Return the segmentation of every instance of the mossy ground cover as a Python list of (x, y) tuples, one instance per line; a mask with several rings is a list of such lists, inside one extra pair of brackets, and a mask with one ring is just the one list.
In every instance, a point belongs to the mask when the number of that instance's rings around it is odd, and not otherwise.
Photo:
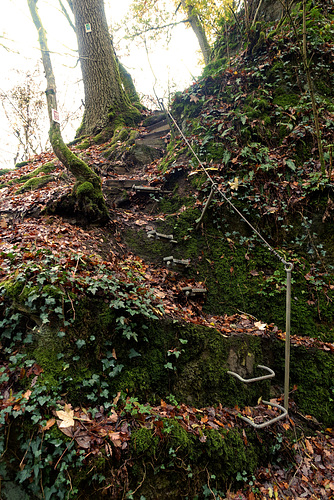
[[(237, 412), (230, 414), (231, 424), (227, 425), (219, 408), (256, 404), (260, 396), (270, 398), (270, 388), (267, 382), (250, 387), (244, 386), (225, 373), (235, 362), (251, 374), (257, 364), (268, 362), (278, 373), (277, 383), (282, 383), (284, 344), (247, 335), (224, 339), (217, 330), (160, 318), (159, 303), (139, 285), (142, 274), (141, 266), (119, 265), (117, 278), (108, 272), (108, 265), (98, 260), (70, 256), (56, 257), (49, 252), (27, 253), (22, 255), (11, 253), (2, 261), (8, 278), (2, 282), (2, 347), (6, 360), (1, 369), (3, 397), (2, 424), (7, 429), (3, 449), (5, 471), (3, 475), (11, 485), (18, 481), (29, 494), (38, 497), (40, 490), (39, 480), (29, 480), (43, 472), (43, 488), (52, 496), (58, 488), (65, 496), (71, 483), (74, 498), (90, 484), (86, 498), (96, 497), (99, 483), (105, 492), (104, 480), (113, 480), (115, 498), (124, 493), (120, 478), (122, 469), (127, 478), (126, 487), (131, 492), (147, 473), (147, 482), (143, 481), (143, 491), (155, 484), (158, 490), (168, 489), (190, 495), (201, 494), (208, 477), (210, 486), (221, 492), (240, 472), (251, 476), (256, 467), (267, 462), (268, 456), (261, 441), (249, 429), (245, 435), (238, 427), (234, 429)], [(89, 461), (94, 474), (86, 476), (85, 446), (79, 453), (73, 443), (75, 435), (62, 435), (52, 421), (56, 412), (63, 407), (64, 399), (78, 409), (88, 405), (87, 425), (94, 421), (97, 403), (105, 418), (111, 411), (120, 410), (120, 422), (127, 416), (134, 432), (128, 444), (128, 426), (120, 436), (117, 429), (103, 431), (95, 445), (89, 432), (89, 446), (101, 446), (105, 442), (111, 447), (102, 460)], [(296, 383), (300, 406), (330, 425), (332, 412), (330, 388), (332, 367), (331, 358), (324, 353), (316, 353), (316, 361), (312, 352), (305, 350), (301, 367), (297, 356), (293, 358), (292, 383)], [(15, 461), (5, 445), (7, 441), (19, 457), (25, 446), (27, 434), (30, 442), (23, 458), (25, 467), (17, 476)], [(126, 456), (137, 464), (126, 471), (120, 464), (123, 456), (114, 437), (121, 440), (127, 436)], [(161, 398), (174, 403), (156, 411), (154, 407)], [(278, 430), (274, 428), (269, 435), (274, 450)], [(145, 426), (145, 415), (155, 416), (152, 425)], [(321, 370), (322, 385), (313, 383)], [(86, 443), (81, 430), (79, 446)], [(205, 406), (216, 410), (193, 410)], [(115, 448), (115, 457), (110, 459), (110, 450)], [(150, 464), (146, 464), (146, 454), (151, 454)], [(186, 406), (175, 404), (178, 400), (187, 402)], [(7, 423), (14, 422), (13, 433)], [(36, 426), (44, 429), (41, 437)], [(53, 466), (43, 466), (47, 459)], [(83, 414), (76, 411), (80, 422)], [(180, 417), (189, 427), (182, 426)], [(198, 413), (195, 421), (191, 412)], [(234, 455), (238, 447), (238, 461)], [(10, 385), (12, 395), (6, 392)]]

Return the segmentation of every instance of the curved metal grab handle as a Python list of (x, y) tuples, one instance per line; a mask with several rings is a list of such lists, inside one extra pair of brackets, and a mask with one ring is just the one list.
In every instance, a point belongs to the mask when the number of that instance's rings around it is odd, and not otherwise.
[(245, 383), (249, 383), (263, 380), (268, 379), (275, 377), (275, 372), (271, 369), (270, 368), (263, 365), (258, 365), (257, 367), (268, 371), (270, 375), (266, 375), (249, 379), (245, 379), (236, 373), (231, 371), (227, 371), (227, 373), (235, 377), (241, 381)]
[(285, 408), (280, 405), (266, 401), (263, 400), (262, 402), (267, 405), (275, 407), (281, 410), (282, 414), (266, 422), (260, 423), (262, 424), (255, 424), (253, 421), (248, 418), (241, 415), (237, 416), (252, 426), (257, 429), (260, 429), (268, 426), (280, 420), (286, 416), (287, 416), (288, 412)]

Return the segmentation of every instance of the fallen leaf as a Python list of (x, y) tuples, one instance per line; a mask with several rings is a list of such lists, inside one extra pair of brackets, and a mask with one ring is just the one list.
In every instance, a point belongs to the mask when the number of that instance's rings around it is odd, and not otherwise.
[(32, 393), (33, 392), (29, 389), (23, 394), (22, 399), (26, 399), (29, 400), (30, 396)]
[(121, 392), (119, 391), (113, 401), (113, 404), (116, 405), (117, 405), (118, 402), (121, 396)]
[(87, 433), (80, 433), (80, 435), (76, 435), (75, 437), (75, 441), (76, 441), (79, 447), (86, 449), (90, 448), (91, 439)]
[(118, 414), (113, 410), (112, 410), (110, 415), (107, 419), (108, 423), (116, 423), (118, 419)]
[(257, 329), (262, 331), (266, 329), (267, 325), (268, 324), (262, 323), (259, 321), (257, 322), (255, 322), (254, 325)]
[(109, 432), (108, 435), (109, 439), (111, 440), (113, 444), (116, 448), (120, 448), (122, 445), (122, 440), (120, 439), (121, 435), (120, 432)]
[(312, 446), (308, 439), (305, 439), (305, 444), (308, 451), (312, 456), (314, 452), (314, 451)]
[(238, 190), (239, 184), (239, 180), (236, 176), (234, 179), (234, 181), (228, 181), (228, 183), (230, 186), (232, 190)]
[(56, 422), (55, 418), (52, 418), (48, 420), (45, 426), (42, 427), (42, 431), (46, 431), (50, 429), (55, 423)]
[(74, 437), (74, 426), (70, 427), (63, 427), (61, 428), (60, 426), (62, 422), (63, 421), (57, 420), (56, 422), (58, 427), (61, 432), (69, 437)]
[(74, 427), (74, 421), (73, 417), (75, 412), (71, 409), (71, 405), (65, 404), (64, 410), (59, 410), (55, 412), (57, 416), (61, 421), (60, 425), (59, 423), (59, 428), (63, 429), (64, 428), (70, 427)]

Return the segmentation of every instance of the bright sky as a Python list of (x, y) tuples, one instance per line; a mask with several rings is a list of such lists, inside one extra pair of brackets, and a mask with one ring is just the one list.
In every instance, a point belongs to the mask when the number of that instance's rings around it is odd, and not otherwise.
[[(52, 53), (52, 59), (57, 85), (59, 108), (73, 113), (79, 108), (84, 97), (81, 82), (81, 75), (76, 53), (76, 37), (59, 8), (59, 0), (38, 0), (38, 6), (40, 15), (48, 36), (49, 47)], [(40, 58), (36, 29), (32, 22), (26, 0), (5, 0), (0, 21), (0, 31), (7, 39), (0, 39), (11, 51), (7, 51), (0, 46), (1, 67), (0, 78), (0, 91), (6, 92), (20, 81), (17, 71), (27, 72), (34, 69)], [(158, 81), (155, 90), (159, 97), (167, 95), (169, 85), (172, 91), (183, 89), (191, 83), (192, 75), (197, 76), (202, 72), (199, 64), (198, 45), (194, 33), (183, 25), (174, 28), (172, 38), (167, 51), (158, 46), (150, 56), (150, 61)], [(149, 66), (145, 49), (136, 42), (121, 41), (119, 55), (122, 62), (132, 74), (138, 92), (148, 96), (154, 96), (153, 87), (155, 79)], [(12, 132), (0, 103), (0, 168), (12, 168), (17, 148), (17, 141)], [(105, 0), (108, 25), (120, 22), (132, 0)], [(63, 130), (64, 140), (71, 141), (80, 122), (77, 118)], [(41, 91), (45, 89), (43, 81)], [(48, 128), (46, 123), (46, 138)], [(125, 49), (128, 44), (130, 50)]]

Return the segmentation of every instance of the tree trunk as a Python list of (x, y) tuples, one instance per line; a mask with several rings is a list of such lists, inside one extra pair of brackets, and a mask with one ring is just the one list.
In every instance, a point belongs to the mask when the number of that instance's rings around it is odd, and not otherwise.
[(111, 42), (106, 19), (103, 0), (72, 0), (73, 9), (84, 86), (85, 98), (85, 110), (82, 124), (79, 130), (80, 135), (94, 135), (109, 126), (111, 130), (120, 125), (130, 125), (136, 122), (140, 115), (138, 110), (132, 106), (124, 91)]
[(73, 198), (68, 205), (74, 209), (75, 206), (89, 218), (99, 222), (106, 222), (109, 218), (108, 210), (105, 204), (101, 187), (101, 180), (97, 174), (82, 160), (69, 150), (63, 141), (61, 134), (59, 123), (54, 119), (53, 110), (57, 111), (56, 84), (51, 61), (50, 53), (48, 47), (46, 34), (37, 10), (37, 0), (28, 0), (28, 4), (32, 18), (38, 33), (39, 41), (44, 69), (47, 82), (47, 88), (46, 93), (50, 126), (49, 134), (52, 147), (57, 157), (71, 172), (77, 180), (75, 188), (73, 192)]
[(195, 11), (194, 6), (190, 5), (187, 0), (180, 0), (183, 8), (187, 14), (189, 23), (195, 34), (198, 40), (202, 54), (203, 54), (205, 64), (207, 65), (209, 63), (210, 55), (210, 46), (207, 39), (204, 28), (198, 16)]
[(136, 89), (131, 75), (125, 68), (121, 62), (117, 59), (121, 80), (125, 91), (131, 103), (138, 109), (144, 109), (144, 106), (140, 103), (140, 99)]

